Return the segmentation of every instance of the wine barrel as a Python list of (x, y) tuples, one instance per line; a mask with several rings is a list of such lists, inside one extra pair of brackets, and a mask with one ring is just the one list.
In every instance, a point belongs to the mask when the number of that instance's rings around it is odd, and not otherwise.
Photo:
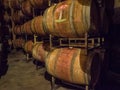
[(42, 23), (43, 16), (38, 16), (34, 18), (33, 18), (31, 22), (31, 29), (34, 34), (39, 34), (37, 35), (45, 36), (46, 34), (43, 28)]
[(94, 53), (92, 52), (88, 54), (90, 55), (86, 56), (84, 53), (83, 55), (84, 51), (84, 50), (77, 48), (60, 48), (56, 49), (52, 51), (47, 55), (46, 60), (45, 59), (46, 68), (48, 72), (49, 73), (55, 77), (56, 77), (65, 81), (72, 83), (84, 85), (90, 85), (95, 86), (98, 80), (100, 73), (100, 61), (101, 63), (99, 56), (99, 54), (94, 52)]
[(14, 34), (19, 35), (23, 34), (22, 30), (21, 29), (21, 25), (16, 25), (13, 29)]
[(37, 43), (33, 48), (32, 52), (32, 56), (37, 60), (42, 61), (40, 62), (45, 62), (45, 59), (48, 53), (48, 49), (50, 49), (43, 43)]
[(17, 39), (12, 41), (14, 47), (17, 48), (22, 48), (25, 42), (25, 40), (21, 38)]
[(100, 25), (99, 21), (100, 17), (99, 13), (99, 9), (94, 1), (95, 0), (70, 0), (72, 1), (67, 0), (69, 1), (64, 1), (59, 3), (56, 5), (52, 6), (45, 11), (43, 17), (43, 24), (45, 28), (46, 31), (50, 34), (55, 36), (66, 37), (83, 37), (86, 32), (88, 32), (90, 36), (97, 35), (99, 33), (99, 29)]
[(12, 16), (11, 15), (13, 22), (14, 20), (14, 23), (18, 24), (22, 24), (25, 18), (25, 17), (21, 10), (18, 10), (14, 12)]
[(31, 21), (32, 20), (28, 21), (21, 26), (22, 32), (25, 34), (32, 35), (33, 33), (31, 30)]
[(26, 42), (24, 46), (24, 51), (27, 53), (32, 54), (33, 44), (33, 42), (34, 41), (30, 40)]
[(31, 4), (34, 8), (44, 8), (48, 7), (49, 0), (29, 0)]
[(23, 13), (27, 16), (32, 16), (33, 15), (32, 8), (31, 4), (30, 4), (29, 0), (24, 0), (26, 1), (22, 2), (21, 7)]

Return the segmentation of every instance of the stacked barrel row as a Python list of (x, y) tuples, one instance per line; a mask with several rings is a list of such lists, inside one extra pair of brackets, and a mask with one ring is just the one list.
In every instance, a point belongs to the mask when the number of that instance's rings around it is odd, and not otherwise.
[[(15, 4), (16, 3), (20, 4), (17, 6), (12, 5), (12, 1), (11, 3), (10, 1), (8, 6), (13, 8), (14, 9), (20, 9), (15, 11), (12, 17), (12, 20), (16, 23), (14, 28), (13, 29), (14, 34), (19, 36), (22, 35), (33, 35), (35, 34), (39, 36), (44, 38), (45, 37), (51, 35), (59, 37), (65, 37), (70, 38), (77, 37), (82, 38), (86, 35), (84, 34), (87, 33), (91, 36), (98, 36), (100, 32), (100, 28), (101, 24), (100, 19), (100, 14), (99, 9), (96, 4), (95, 0), (64, 0), (64, 1), (50, 7), (45, 10), (43, 16), (41, 15), (34, 17), (33, 17), (34, 12), (33, 8), (46, 8), (47, 5), (48, 7), (48, 0), (27, 0), (23, 1), (17, 0), (13, 0)], [(90, 85), (90, 84), (94, 87), (96, 84), (98, 80), (100, 71), (100, 58), (98, 53), (94, 52), (89, 53), (87, 57), (85, 54), (85, 50), (80, 48), (57, 48), (50, 51), (49, 45), (43, 42), (43, 43), (34, 44), (32, 41), (27, 41), (20, 39), (21, 40), (13, 41), (13, 44), (17, 47), (22, 47), (27, 53), (32, 54), (32, 55), (35, 59), (40, 61), (45, 62), (46, 67), (48, 72), (49, 73), (53, 76), (66, 81), (69, 82), (77, 84)], [(27, 19), (23, 17), (32, 17), (32, 19), (28, 20), (24, 20)], [(23, 23), (21, 24), (22, 19)], [(19, 15), (19, 17), (16, 16)]]
[[(84, 34), (87, 33), (91, 36), (95, 36), (99, 35), (100, 31), (100, 25), (101, 23), (99, 22), (100, 18), (99, 8), (97, 6), (95, 1), (93, 0), (67, 0), (69, 1), (65, 1), (52, 6), (45, 10), (43, 17), (43, 29), (46, 34), (50, 34), (54, 36), (71, 38), (76, 37), (82, 38), (86, 35)], [(53, 76), (65, 81), (72, 83), (86, 85), (90, 85), (93, 87), (95, 86), (98, 81), (98, 80), (100, 73), (100, 58), (98, 53), (94, 52), (89, 52), (88, 56), (85, 55), (85, 50), (80, 48), (70, 48), (66, 47), (64, 48), (57, 48), (49, 52), (46, 58), (45, 59), (45, 63), (48, 73), (49, 73)]]
[[(34, 16), (36, 12), (35, 13), (35, 9), (37, 9), (40, 11), (38, 12), (42, 12), (39, 10), (44, 9), (47, 7), (48, 7), (49, 0), (12, 0), (10, 1), (9, 1), (9, 5), (6, 5), (9, 7), (13, 9), (13, 15), (11, 16), (12, 20), (15, 24), (15, 26), (13, 26), (13, 33), (17, 36), (16, 40), (13, 40), (12, 42), (14, 47), (17, 48), (23, 48), (26, 53), (31, 54), (32, 54), (33, 51), (33, 57), (38, 60), (40, 57), (39, 51), (42, 50), (42, 44), (35, 44), (34, 45), (33, 40), (25, 40), (25, 38), (20, 38), (24, 35), (29, 35), (33, 36), (31, 35), (36, 34), (42, 31), (41, 29), (41, 26), (39, 26), (43, 24), (38, 23), (38, 21), (42, 21), (41, 18), (42, 20), (42, 16), (38, 16), (38, 18), (36, 18), (37, 16), (32, 20), (31, 20)], [(33, 31), (31, 31), (31, 27), (30, 27), (32, 23), (35, 24), (31, 26), (33, 26), (33, 30), (32, 28)], [(4, 1), (8, 1), (9, 0), (4, 0)], [(41, 31), (38, 31), (39, 28)], [(37, 30), (36, 32), (36, 28), (38, 28)], [(36, 47), (38, 48), (35, 48)], [(37, 50), (38, 49), (40, 50)], [(44, 49), (43, 50), (44, 52)], [(40, 60), (42, 59), (39, 59)]]
[[(100, 34), (101, 30), (100, 29), (101, 23), (99, 22), (100, 20), (100, 14), (99, 9), (96, 5), (94, 1), (88, 1), (87, 3), (83, 2), (82, 3), (77, 0), (72, 0), (74, 1), (65, 1), (60, 3), (56, 5), (51, 6), (50, 8), (46, 9), (43, 16), (40, 16), (36, 17), (29, 21), (25, 23), (21, 26), (20, 25), (21, 29), (20, 35), (22, 33), (30, 34), (34, 34), (43, 35), (41, 36), (52, 34), (50, 35), (61, 37), (84, 37), (84, 34), (87, 33), (92, 36), (96, 36)], [(105, 31), (104, 31), (102, 32), (107, 32)], [(76, 9), (79, 8), (81, 9)], [(79, 13), (80, 12), (82, 13)], [(64, 28), (65, 27), (67, 28)]]
[[(81, 0), (81, 2), (77, 0), (74, 0), (70, 1), (65, 1), (53, 6), (52, 6), (45, 11), (43, 17), (42, 21), (42, 30), (44, 33), (44, 34), (41, 32), (36, 34), (41, 35), (48, 35), (50, 34), (54, 36), (63, 37), (84, 37), (84, 35), (87, 31), (90, 34), (97, 34), (101, 31), (99, 31), (100, 23), (98, 22), (100, 18), (99, 17), (99, 13), (94, 1), (90, 1), (85, 2)], [(47, 54), (47, 57), (44, 57), (47, 70), (53, 76), (66, 81), (73, 83), (86, 85), (90, 85), (90, 84), (94, 87), (98, 80), (100, 71), (100, 59), (99, 54), (94, 52), (95, 53), (90, 54), (87, 56), (85, 55), (85, 51), (79, 48), (57, 48)], [(31, 30), (32, 30), (34, 25), (32, 23), (31, 26)], [(92, 11), (93, 9), (97, 11)], [(40, 30), (39, 28), (38, 32)], [(80, 12), (82, 13), (77, 13)]]
[(45, 62), (45, 59), (47, 55), (50, 50), (49, 45), (43, 42), (34, 44), (32, 40), (25, 41), (23, 38), (19, 38), (17, 39), (12, 41), (12, 44), (15, 46), (13, 47), (20, 48), (24, 49), (25, 52), (29, 54), (32, 54), (33, 58), (39, 61), (44, 62)]
[[(84, 49), (76, 48), (58, 48), (51, 51), (47, 44), (43, 43), (38, 43), (34, 45), (32, 41), (27, 41), (29, 42), (24, 43), (24, 45), (20, 44), (17, 45), (22, 45), (22, 46), (27, 53), (32, 54), (33, 58), (34, 58), (39, 61), (44, 62), (45, 62), (47, 70), (50, 74), (56, 77), (69, 82), (79, 84), (87, 85), (91, 84), (94, 88), (94, 84), (95, 86), (97, 82), (99, 77), (100, 67), (100, 58), (98, 53), (92, 52), (87, 56), (86, 57)], [(67, 79), (66, 77), (67, 75)]]
[(17, 35), (27, 34), (28, 35), (38, 34), (41, 35), (45, 35), (45, 32), (43, 31), (42, 22), (42, 16), (38, 16), (33, 19), (26, 22), (22, 25), (16, 25), (13, 30), (13, 32)]
[[(22, 39), (20, 38), (24, 36), (22, 35), (33, 35), (31, 31), (30, 33), (30, 29), (29, 25), (32, 23), (28, 20), (31, 20), (31, 17), (32, 19), (35, 13), (34, 11), (33, 13), (34, 9), (38, 8), (36, 9), (43, 8), (41, 9), (48, 7), (48, 1), (50, 0), (10, 0), (12, 1), (8, 0), (4, 0), (4, 6), (6, 6), (6, 8), (11, 8), (13, 11), (11, 18), (14, 24), (13, 28), (12, 32), (13, 30), (13, 34), (15, 34), (17, 38), (16, 39), (16, 40), (11, 41), (13, 42), (13, 46), (17, 48), (24, 48), (24, 45), (26, 45), (25, 42), (27, 43), (27, 42), (24, 37), (23, 41)], [(30, 53), (30, 50), (25, 49), (26, 52), (29, 53)], [(31, 47), (32, 46), (30, 42), (30, 46), (31, 45), (28, 49), (31, 48)], [(9, 4), (7, 3), (5, 2), (9, 2)], [(28, 22), (28, 23), (25, 22), (29, 21)]]
[[(33, 19), (26, 22), (22, 25), (16, 25), (13, 30), (16, 35), (23, 35), (21, 34), (33, 35), (35, 34), (42, 37), (45, 36), (51, 35), (59, 37), (66, 37), (70, 38), (75, 37), (84, 37), (85, 33), (89, 33), (89, 35), (99, 35), (100, 29), (100, 25), (101, 23), (99, 22), (100, 18), (99, 14), (99, 9), (96, 5), (96, 4), (97, 3), (92, 0), (85, 1), (81, 0), (68, 0), (59, 3), (50, 7), (46, 9), (43, 15), (44, 16), (38, 16), (33, 18)], [(55, 77), (73, 83), (86, 85), (90, 85), (90, 84), (94, 87), (98, 80), (100, 71), (100, 58), (98, 53), (92, 52), (87, 56), (86, 57), (85, 52), (83, 49), (77, 48), (57, 48), (51, 51), (45, 49), (45, 45), (43, 44), (35, 44), (34, 46), (32, 42), (26, 42), (26, 44), (24, 44), (25, 50), (27, 53), (31, 53), (34, 58), (40, 61), (44, 61), (48, 72)]]
[[(24, 23), (25, 20), (29, 18), (32, 18), (34, 15), (34, 8), (39, 10), (40, 9), (46, 9), (48, 7), (49, 1), (50, 0), (2, 0), (2, 1), (4, 8), (5, 9), (10, 11), (10, 10), (13, 10), (13, 13), (11, 16), (6, 14), (5, 12), (5, 16), (4, 14), (5, 18), (6, 22), (7, 21), (11, 19), (12, 17), (12, 22), (13, 20), (15, 24), (20, 24)], [(12, 11), (11, 12), (8, 14), (12, 13)]]

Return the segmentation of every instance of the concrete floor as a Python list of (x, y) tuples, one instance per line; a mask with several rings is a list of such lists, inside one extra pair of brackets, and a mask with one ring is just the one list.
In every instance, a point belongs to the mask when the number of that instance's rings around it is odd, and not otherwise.
[(26, 58), (24, 54), (19, 51), (20, 52), (15, 52), (15, 51), (11, 53), (8, 57), (8, 66), (9, 64), (8, 70), (6, 74), (7, 75), (2, 76), (1, 80), (0, 81), (0, 90), (50, 90), (50, 82), (45, 79), (43, 75), (40, 75), (41, 70), (37, 71), (36, 72), (35, 66), (32, 62), (32, 61), (28, 63), (27, 64), (25, 60)]
[[(26, 62), (26, 57), (23, 53), (22, 51), (12, 51), (8, 56), (8, 69), (4, 76), (1, 77), (0, 82), (0, 90), (51, 90), (50, 76), (47, 73), (46, 75), (46, 71), (45, 68), (43, 68), (36, 70), (36, 66), (33, 63), (33, 61)], [(63, 87), (60, 87), (56, 90), (75, 90), (77, 89)]]

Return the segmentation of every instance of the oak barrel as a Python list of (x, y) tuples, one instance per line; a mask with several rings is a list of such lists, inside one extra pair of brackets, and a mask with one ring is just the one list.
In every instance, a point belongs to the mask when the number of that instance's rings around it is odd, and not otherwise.
[(42, 22), (43, 16), (38, 16), (34, 18), (33, 18), (31, 22), (31, 29), (34, 34), (36, 34), (40, 35), (45, 36), (46, 34), (43, 28)]
[(27, 53), (32, 54), (33, 45), (34, 45), (32, 40), (30, 40), (26, 42), (24, 46), (24, 51)]
[(50, 34), (55, 36), (66, 37), (83, 37), (86, 32), (87, 32), (91, 35), (97, 35), (99, 33), (99, 29), (100, 25), (99, 20), (100, 19), (99, 10), (97, 6), (94, 1), (95, 0), (70, 0), (72, 1), (67, 0), (69, 1), (64, 1), (59, 3), (56, 5), (52, 6), (45, 11), (43, 17), (44, 15), (43, 20), (43, 24), (46, 31)]
[(15, 24), (22, 24), (25, 18), (25, 16), (21, 10), (18, 10), (14, 12), (12, 16), (11, 16), (13, 21), (14, 21)]
[(37, 60), (42, 61), (40, 62), (45, 62), (45, 59), (48, 53), (48, 47), (43, 43), (37, 43), (33, 48), (32, 52), (32, 56)]
[(77, 84), (86, 85), (90, 85), (95, 86), (98, 80), (100, 73), (100, 61), (99, 54), (94, 52), (94, 53), (92, 52), (88, 54), (90, 55), (86, 56), (84, 53), (83, 55), (84, 51), (84, 50), (77, 48), (71, 48), (73, 49), (67, 48), (60, 48), (56, 49), (50, 52), (47, 56), (45, 62), (47, 71), (52, 75), (53, 75), (53, 76), (65, 81)]
[(49, 0), (29, 0), (31, 4), (34, 8), (44, 8), (48, 7)]
[(21, 29), (21, 25), (16, 25), (13, 29), (14, 34), (19, 35), (21, 35), (23, 33)]
[(31, 20), (26, 22), (25, 22), (21, 27), (23, 33), (25, 34), (32, 35), (33, 33), (31, 30)]
[(17, 39), (12, 41), (14, 47), (17, 48), (23, 48), (23, 46), (25, 42), (25, 40), (21, 38)]
[(30, 0), (26, 0), (22, 2), (21, 7), (23, 13), (27, 16), (32, 16), (33, 14), (32, 7), (29, 1)]

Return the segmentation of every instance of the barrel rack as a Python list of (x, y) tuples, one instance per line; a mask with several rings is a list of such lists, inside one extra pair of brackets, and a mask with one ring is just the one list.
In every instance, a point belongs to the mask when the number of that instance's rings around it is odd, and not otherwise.
[[(77, 48), (81, 48), (85, 50), (85, 55), (88, 55), (89, 51), (93, 51), (91, 50), (95, 51), (93, 50), (100, 48), (104, 43), (104, 38), (100, 36), (91, 37), (87, 34), (89, 33), (85, 33), (84, 37), (82, 38), (64, 38), (60, 37), (58, 40), (59, 44), (59, 46), (57, 46), (58, 47), (67, 47), (72, 48), (73, 47)], [(85, 85), (85, 87), (80, 86), (67, 83), (69, 85), (76, 87), (78, 87), (85, 90), (94, 90), (94, 88), (90, 88), (89, 85)], [(56, 78), (52, 76), (51, 79), (51, 90), (57, 90), (55, 89), (59, 87), (58, 85), (56, 88), (55, 81)], [(54, 43), (54, 38), (53, 40), (54, 36), (50, 35), (49, 36), (49, 42), (51, 51), (55, 46), (56, 48), (56, 46), (53, 45)], [(64, 84), (64, 81), (63, 82)]]
[[(51, 35), (49, 35), (48, 40), (50, 47), (51, 51), (54, 47), (66, 47), (73, 48), (71, 47), (79, 48), (83, 48), (85, 51), (85, 55), (88, 55), (89, 51), (93, 50), (100, 47), (104, 44), (104, 38), (100, 36), (90, 37), (88, 33), (85, 33), (84, 37), (80, 38), (68, 38), (58, 37), (57, 40), (54, 40), (55, 37)], [(56, 90), (55, 84), (55, 80), (56, 78), (52, 76), (51, 79), (51, 90)], [(34, 34), (33, 38), (34, 46), (36, 43), (40, 43), (40, 41), (37, 41), (37, 38), (40, 37)], [(87, 90), (93, 90), (87, 85), (85, 85), (85, 87), (78, 86), (81, 88)], [(12, 30), (13, 30), (14, 26), (15, 28), (15, 23), (13, 21), (11, 17), (12, 25)], [(26, 56), (26, 60), (27, 62), (30, 58), (29, 59), (29, 55), (27, 52)], [(16, 36), (13, 32), (13, 31), (12, 32), (13, 38), (14, 41), (16, 38)], [(11, 11), (11, 15), (13, 15), (14, 10), (12, 9), (14, 8), (10, 7)], [(55, 42), (57, 41), (59, 43), (58, 45), (60, 46), (55, 46), (54, 43)], [(34, 17), (36, 16), (34, 11), (34, 7), (33, 9), (33, 17)], [(26, 41), (28, 40), (27, 35), (25, 35), (25, 39)], [(51, 2), (49, 2), (49, 6), (51, 6)], [(36, 69), (38, 69), (38, 67), (36, 64)], [(60, 3), (61, 0), (59, 0)], [(52, 0), (48, 0), (50, 1)]]
[[(96, 49), (100, 47), (104, 44), (104, 38), (100, 36), (98, 36), (90, 37), (88, 33), (85, 33), (84, 37), (80, 38), (70, 38), (58, 37), (56, 41), (54, 38), (57, 38), (51, 35), (49, 35), (48, 39), (47, 37), (47, 42), (49, 42), (50, 48), (50, 50), (52, 50), (57, 47), (66, 47), (73, 48), (71, 47), (79, 48), (83, 48), (85, 51), (85, 55), (88, 55), (89, 51)], [(55, 83), (56, 78), (52, 76), (51, 77), (51, 90), (55, 90), (61, 86), (56, 86)], [(81, 86), (75, 85), (68, 83), (66, 83), (72, 86), (80, 88), (84, 90), (94, 90), (94, 88), (90, 88), (89, 85)], [(39, 43), (41, 42), (37, 41), (37, 37), (39, 36), (35, 35), (34, 36), (34, 44)], [(57, 41), (59, 44), (58, 46), (57, 46), (53, 44)], [(52, 5), (50, 1), (49, 4), (50, 7)], [(36, 69), (38, 69), (38, 67), (36, 64)], [(60, 3), (61, 0), (59, 0)], [(35, 15), (34, 16), (35, 18)], [(64, 84), (64, 81), (63, 82)]]

